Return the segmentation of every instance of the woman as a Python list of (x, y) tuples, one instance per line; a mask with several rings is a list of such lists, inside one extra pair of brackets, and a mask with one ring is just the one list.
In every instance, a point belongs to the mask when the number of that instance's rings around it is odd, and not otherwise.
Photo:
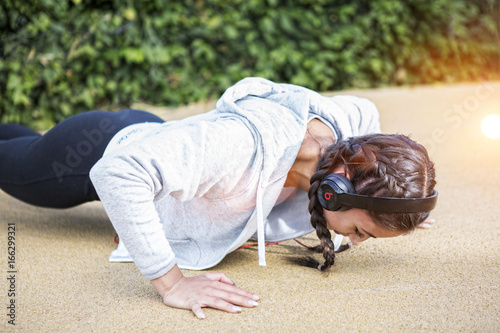
[(350, 96), (325, 97), (302, 87), (275, 83), (259, 78), (247, 78), (228, 89), (211, 112), (182, 120), (163, 123), (161, 119), (141, 111), (129, 110), (113, 113), (94, 111), (72, 117), (60, 123), (43, 136), (16, 125), (1, 125), (0, 130), (0, 188), (25, 202), (46, 207), (70, 207), (90, 200), (100, 200), (120, 238), (140, 270), (152, 282), (166, 305), (192, 310), (197, 317), (204, 318), (202, 307), (211, 307), (234, 313), (241, 311), (241, 307), (255, 307), (259, 299), (257, 295), (238, 288), (223, 273), (208, 273), (193, 277), (184, 277), (180, 269), (205, 269), (213, 266), (255, 234), (259, 240), (259, 264), (265, 265), (265, 242), (294, 238), (315, 230), (321, 241), (320, 249), (325, 259), (323, 264), (309, 260), (301, 263), (325, 271), (334, 263), (334, 252), (330, 231), (347, 236), (356, 245), (370, 237), (392, 237), (411, 231), (426, 219), (428, 212), (408, 213), (391, 213), (357, 209), (334, 211), (325, 209), (318, 196), (323, 181), (329, 174), (340, 174), (350, 179), (356, 193), (370, 196), (404, 198), (424, 198), (432, 195), (435, 183), (433, 166), (424, 148), (404, 136), (381, 135), (376, 107), (367, 100)]

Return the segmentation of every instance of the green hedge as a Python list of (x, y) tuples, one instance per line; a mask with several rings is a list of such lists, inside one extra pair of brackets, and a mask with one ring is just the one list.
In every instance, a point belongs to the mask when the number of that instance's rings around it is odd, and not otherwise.
[(37, 127), (46, 127), (75, 113), (98, 108), (117, 109), (138, 101), (166, 105), (182, 104), (219, 96), (228, 86), (247, 76), (261, 76), (272, 80), (297, 84), (321, 91), (387, 85), (498, 79), (500, 70), (499, 20), (500, 6), (497, 0), (348, 0), (281, 0), (198, 0), (176, 1), (142, 0), (127, 1), (113, 0), (36, 0), (29, 4), (24, 0), (4, 0), (0, 5), (0, 121), (24, 123)]

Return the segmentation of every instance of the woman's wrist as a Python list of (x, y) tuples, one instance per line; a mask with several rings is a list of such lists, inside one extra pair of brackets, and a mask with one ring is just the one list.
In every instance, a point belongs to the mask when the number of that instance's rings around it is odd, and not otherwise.
[(176, 264), (173, 268), (164, 275), (158, 278), (150, 281), (163, 299), (167, 292), (171, 290), (173, 286), (177, 284), (184, 276), (180, 269)]

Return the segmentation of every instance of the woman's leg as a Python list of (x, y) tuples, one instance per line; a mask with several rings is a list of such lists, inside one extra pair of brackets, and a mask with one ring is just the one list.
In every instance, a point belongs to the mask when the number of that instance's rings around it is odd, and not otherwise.
[(0, 141), (3, 140), (13, 139), (14, 138), (28, 136), (40, 136), (40, 134), (32, 130), (21, 125), (15, 124), (0, 124)]
[[(79, 114), (64, 120), (42, 136), (33, 132), (29, 135), (28, 129), (10, 132), (10, 139), (0, 141), (0, 188), (7, 193), (25, 202), (39, 206), (57, 208), (65, 208), (74, 206), (85, 202), (99, 199), (89, 177), (89, 172), (93, 165), (101, 158), (108, 143), (117, 132), (128, 125), (144, 122), (164, 122), (161, 118), (146, 112), (137, 110), (123, 110), (118, 112), (96, 111), (91, 111)], [(9, 132), (13, 129), (12, 125), (1, 125), (0, 133), (9, 126)]]

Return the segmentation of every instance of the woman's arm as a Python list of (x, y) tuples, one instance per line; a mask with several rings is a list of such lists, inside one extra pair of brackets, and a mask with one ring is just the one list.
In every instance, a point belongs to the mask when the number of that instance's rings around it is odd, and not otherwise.
[[(214, 185), (231, 184), (239, 169), (245, 170), (253, 154), (253, 138), (246, 128), (233, 123), (190, 124), (185, 130), (166, 130), (105, 156), (91, 169), (91, 178), (101, 201), (112, 223), (140, 271), (150, 280), (168, 305), (193, 310), (198, 316), (203, 317), (201, 307), (207, 306), (231, 312), (239, 312), (235, 305), (250, 307), (256, 305), (248, 301), (256, 299), (254, 294), (242, 290), (234, 286), (230, 280), (221, 273), (209, 273), (191, 278), (184, 277), (176, 264), (174, 255), (165, 235), (162, 224), (156, 210), (154, 202), (168, 195), (172, 196), (181, 202), (201, 196)], [(229, 148), (227, 142), (233, 143)]]

